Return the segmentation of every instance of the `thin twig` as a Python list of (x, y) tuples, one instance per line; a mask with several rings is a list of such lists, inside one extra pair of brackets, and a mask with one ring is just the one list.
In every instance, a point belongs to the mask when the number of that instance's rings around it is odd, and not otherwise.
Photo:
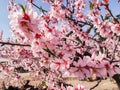
[(115, 53), (117, 48), (117, 44), (116, 44), (113, 52), (112, 61), (113, 61), (115, 57)]
[(104, 5), (111, 16), (113, 18), (115, 22), (119, 23), (119, 22), (114, 16), (109, 8), (109, 4), (106, 4)]
[(92, 31), (93, 26), (92, 24), (86, 31), (86, 33), (90, 33), (91, 29)]
[(30, 47), (30, 45), (28, 44), (24, 44), (16, 43), (6, 42), (0, 41), (1, 46), (7, 45), (18, 46), (26, 46)]
[(96, 85), (90, 88), (90, 90), (92, 90), (98, 86), (100, 84), (101, 80), (99, 80)]
[(48, 11), (46, 10), (45, 10), (41, 7), (39, 7), (35, 4), (31, 2), (33, 6), (34, 6), (40, 10), (43, 14), (46, 14), (44, 13)]
[(67, 8), (69, 4), (69, 2), (70, 1), (66, 0), (66, 4)]

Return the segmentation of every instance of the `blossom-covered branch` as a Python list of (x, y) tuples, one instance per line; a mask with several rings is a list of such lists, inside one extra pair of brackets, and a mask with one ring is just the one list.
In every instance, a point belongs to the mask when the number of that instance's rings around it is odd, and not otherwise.
[[(6, 69), (4, 65), (0, 64), (0, 69), (4, 76), (15, 77), (15, 79), (20, 79), (19, 73), (14, 69), (17, 67), (21, 67), (28, 71), (33, 77), (37, 78), (37, 77), (41, 79), (41, 89), (58, 90), (79, 90), (86, 89), (82, 85), (78, 85), (74, 86), (66, 84), (63, 78), (73, 74), (81, 80), (86, 78), (90, 78), (94, 73), (98, 77), (103, 79), (109, 77), (113, 77), (117, 74), (120, 74), (119, 60), (120, 56), (120, 41), (119, 37), (120, 33), (120, 23), (118, 22), (118, 18), (114, 17), (109, 7), (109, 0), (89, 0), (91, 1), (85, 0), (41, 0), (46, 3), (50, 6), (49, 10), (45, 10), (41, 5), (40, 7), (35, 4), (34, 0), (26, 0), (27, 6), (19, 4), (12, 0), (10, 0), (8, 8), (9, 12), (10, 25), (12, 33), (19, 39), (18, 43), (13, 43), (1, 41), (0, 55), (2, 56), (6, 55), (11, 58), (11, 63), (6, 64)], [(38, 13), (35, 8), (41, 9), (42, 13)], [(91, 89), (96, 87), (99, 83), (92, 87)]]

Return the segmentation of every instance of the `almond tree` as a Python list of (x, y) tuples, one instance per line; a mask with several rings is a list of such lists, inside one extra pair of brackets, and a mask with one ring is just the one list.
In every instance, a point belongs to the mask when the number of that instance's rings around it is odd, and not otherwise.
[[(10, 41), (4, 42), (1, 38), (1, 47), (0, 53), (1, 57), (10, 59), (10, 63), (6, 64), (5, 67), (2, 63), (0, 66), (1, 72), (4, 77), (10, 77), (14, 79), (12, 80), (17, 80), (22, 79), (16, 69), (17, 67), (21, 67), (28, 71), (32, 75), (36, 78), (37, 76), (41, 81), (41, 89), (46, 88), (44, 89), (51, 90), (84, 90), (85, 88), (81, 85), (75, 86), (65, 83), (64, 78), (74, 73), (74, 75), (78, 77), (81, 81), (86, 78), (90, 78), (94, 74), (101, 79), (106, 79), (104, 78), (113, 77), (119, 83), (119, 79), (120, 70), (119, 66), (120, 62), (120, 23), (119, 21), (120, 15), (114, 16), (112, 12), (109, 7), (110, 3), (109, 0), (42, 0), (51, 7), (47, 10), (37, 5), (34, 0), (26, 0), (27, 4), (26, 6), (17, 3), (13, 0), (10, 0), (8, 7), (9, 15), (11, 30), (13, 34), (16, 39), (8, 40)], [(40, 13), (36, 12), (35, 8), (39, 9)], [(90, 90), (94, 89), (93, 86)], [(85, 10), (88, 9), (88, 12)], [(94, 33), (90, 32), (94, 31)]]

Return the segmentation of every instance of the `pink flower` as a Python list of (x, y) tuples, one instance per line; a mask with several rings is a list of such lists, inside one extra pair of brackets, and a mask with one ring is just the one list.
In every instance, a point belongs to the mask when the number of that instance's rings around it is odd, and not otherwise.
[(120, 23), (113, 24), (112, 22), (111, 26), (111, 30), (118, 35), (120, 35)]
[(50, 66), (51, 70), (58, 70), (60, 68), (61, 64), (62, 64), (60, 59), (55, 59), (55, 61), (53, 62), (51, 62)]
[(39, 17), (36, 11), (35, 13), (35, 11), (32, 7), (30, 3), (26, 9), (25, 10), (25, 14), (22, 10), (18, 10), (17, 8), (13, 7), (14, 8), (17, 10), (11, 10), (9, 15), (10, 23), (12, 31), (15, 31), (12, 33), (18, 33), (22, 36), (26, 38), (25, 39), (27, 42), (32, 39), (34, 38), (34, 34), (38, 33), (39, 32), (39, 28), (38, 28), (40, 17), (39, 19), (40, 15)]
[(64, 9), (61, 8), (59, 4), (54, 4), (56, 5), (51, 6), (51, 9), (49, 13), (50, 15), (51, 20), (52, 18), (56, 18), (58, 20), (63, 20), (65, 17), (65, 13), (66, 13)]
[(77, 87), (76, 86), (74, 90), (86, 90), (88, 89), (84, 89), (86, 88), (82, 85), (78, 84)]
[(109, 3), (109, 0), (102, 0), (106, 3)]
[(67, 90), (74, 90), (74, 87), (70, 86), (69, 87), (68, 85)]
[[(86, 68), (87, 63), (85, 59), (82, 60), (81, 58), (76, 62), (75, 60), (73, 63), (74, 67), (72, 67), (71, 66), (70, 71), (79, 77), (79, 78), (84, 79), (86, 77), (84, 76), (89, 76), (90, 74), (90, 72), (88, 68)], [(85, 61), (84, 62), (84, 60), (85, 60)]]

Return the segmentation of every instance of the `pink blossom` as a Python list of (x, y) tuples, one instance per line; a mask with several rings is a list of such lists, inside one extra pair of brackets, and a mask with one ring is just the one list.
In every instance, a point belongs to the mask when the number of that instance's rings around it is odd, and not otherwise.
[(89, 70), (84, 67), (87, 65), (87, 62), (83, 61), (85, 60), (79, 59), (78, 62), (74, 61), (73, 64), (75, 67), (71, 67), (70, 71), (79, 77), (79, 78), (84, 79), (85, 77), (85, 75), (89, 75)]
[[(119, 60), (119, 51), (120, 46), (119, 39), (119, 22), (116, 17), (114, 18), (109, 10), (106, 5), (109, 5), (109, 0), (91, 0), (88, 12), (86, 12), (86, 8), (88, 5), (87, 0), (66, 0), (69, 2), (64, 2), (65, 0), (42, 0), (49, 4), (50, 8), (49, 8), (48, 12), (39, 14), (32, 5), (37, 5), (32, 3), (35, 0), (24, 0), (28, 3), (25, 9), (21, 8), (12, 0), (10, 2), (8, 8), (9, 12), (10, 26), (12, 33), (17, 37), (16, 41), (9, 39), (7, 41), (8, 46), (3, 43), (3, 46), (1, 43), (0, 54), (1, 57), (6, 57), (10, 58), (13, 63), (9, 63), (4, 66), (0, 63), (0, 69), (3, 75), (19, 79), (19, 75), (15, 72), (14, 68), (20, 66), (27, 70), (36, 78), (36, 76), (46, 83), (45, 84), (46, 89), (55, 90), (86, 90), (83, 85), (78, 84), (77, 86), (64, 86), (64, 82), (65, 82), (63, 77), (67, 77), (71, 74), (73, 74), (81, 79), (88, 78), (94, 74), (98, 77), (103, 78), (111, 77), (116, 74), (120, 74), (120, 70), (119, 63), (115, 60)], [(111, 18), (105, 19), (107, 15), (110, 15)], [(107, 13), (104, 16), (104, 11)], [(94, 33), (90, 32), (94, 31)]]
[[(37, 25), (38, 27), (39, 21), (39, 16), (38, 15), (34, 10), (30, 4), (29, 4), (25, 11), (25, 14), (22, 10), (18, 11), (20, 10), (12, 11), (10, 11), (9, 19), (12, 20), (10, 22), (11, 28), (14, 32), (14, 33), (18, 32), (19, 33), (24, 37), (25, 37), (26, 40), (29, 40), (33, 38), (35, 33), (39, 32), (39, 28), (37, 27), (33, 27)], [(14, 22), (14, 26), (13, 24)]]
[(111, 30), (118, 35), (120, 35), (120, 24), (116, 24), (118, 23), (114, 24), (111, 24)]

